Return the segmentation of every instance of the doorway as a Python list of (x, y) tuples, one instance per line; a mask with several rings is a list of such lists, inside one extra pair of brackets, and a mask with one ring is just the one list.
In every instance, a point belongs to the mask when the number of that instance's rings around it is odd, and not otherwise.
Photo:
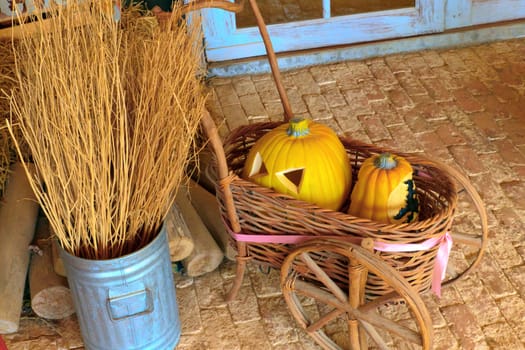
[[(268, 29), (274, 49), (277, 53), (295, 51), (403, 37), (442, 31), (444, 27), (444, 2), (437, 0), (259, 0), (257, 3), (268, 25)], [(239, 15), (218, 9), (202, 9), (204, 34), (206, 42), (206, 53), (209, 63), (265, 55), (265, 51), (250, 5), (246, 1), (244, 10)]]
[[(415, 0), (335, 0), (327, 2), (322, 0), (312, 1), (290, 0), (264, 0), (258, 1), (258, 5), (267, 25), (287, 23), (288, 22), (310, 20), (322, 18), (325, 16), (324, 12), (329, 11), (330, 17), (353, 15), (361, 13), (375, 12), (405, 8), (415, 7)], [(235, 16), (237, 28), (244, 28), (256, 26), (256, 22), (252, 10), (250, 6), (245, 6), (244, 10)]]

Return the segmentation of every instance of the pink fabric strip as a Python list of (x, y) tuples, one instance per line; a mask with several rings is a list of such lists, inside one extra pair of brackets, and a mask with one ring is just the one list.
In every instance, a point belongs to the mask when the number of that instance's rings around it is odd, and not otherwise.
[(438, 238), (431, 238), (419, 244), (390, 244), (382, 242), (374, 242), (374, 249), (386, 252), (409, 252), (427, 250), (433, 247), (437, 244), (439, 244), (439, 248), (435, 260), (432, 278), (432, 291), (439, 297), (441, 297), (441, 283), (446, 274), (446, 269), (453, 243), (452, 238), (448, 231), (444, 235)]
[[(434, 266), (432, 280), (432, 291), (439, 297), (441, 297), (441, 282), (445, 277), (449, 257), (452, 246), (452, 238), (448, 231), (446, 234), (438, 238), (431, 238), (419, 244), (391, 244), (378, 241), (374, 241), (374, 249), (379, 251), (388, 252), (409, 252), (427, 250), (439, 244), (439, 248)], [(285, 244), (298, 244), (309, 240), (318, 238), (327, 239), (337, 239), (359, 244), (361, 240), (360, 238), (351, 236), (327, 236), (293, 235), (255, 235), (251, 234), (235, 233), (229, 230), (231, 235), (235, 240), (243, 242), (258, 243)]]

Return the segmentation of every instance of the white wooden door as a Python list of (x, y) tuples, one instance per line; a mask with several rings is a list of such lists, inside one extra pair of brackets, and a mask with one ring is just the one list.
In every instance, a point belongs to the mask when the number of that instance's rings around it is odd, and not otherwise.
[(446, 22), (446, 29), (493, 23), (525, 18), (525, 0), (456, 0), (452, 1), (448, 0), (445, 12)]
[[(337, 2), (328, 0), (295, 0), (302, 4), (312, 4), (316, 1), (322, 3), (322, 14), (317, 18), (293, 20), (275, 24), (269, 24), (268, 29), (275, 52), (285, 52), (347, 44), (411, 36), (426, 33), (439, 32), (444, 29), (444, 14), (445, 2), (438, 0), (410, 0), (411, 6), (406, 7), (344, 15), (338, 14), (337, 10), (331, 6)], [(211, 62), (222, 61), (257, 56), (266, 54), (257, 27), (252, 26), (244, 27), (238, 27), (235, 14), (218, 9), (206, 9), (202, 11), (207, 60)], [(347, 5), (359, 0), (343, 0)], [(271, 1), (278, 3), (278, 0), (258, 0), (258, 2)], [(245, 6), (250, 6), (246, 0)]]

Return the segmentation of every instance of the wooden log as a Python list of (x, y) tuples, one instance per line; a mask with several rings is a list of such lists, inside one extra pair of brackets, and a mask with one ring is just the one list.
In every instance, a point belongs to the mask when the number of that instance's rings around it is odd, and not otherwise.
[(53, 263), (52, 250), (53, 241), (50, 239), (49, 224), (46, 218), (41, 217), (38, 221), (36, 237), (36, 242), (40, 250), (37, 254), (33, 254), (30, 264), (29, 273), (29, 283), (31, 299), (31, 306), (34, 312), (39, 316), (48, 319), (62, 319), (71, 315), (75, 312), (72, 298), (68, 283), (66, 278), (57, 274), (54, 269)]
[[(28, 180), (22, 164), (17, 163), (12, 166), (5, 192), (3, 202), (0, 208), (0, 326), (0, 333), (4, 334), (16, 332), (18, 330), (30, 254), (29, 247), (33, 240), (39, 208), (36, 198)], [(28, 164), (30, 171), (34, 173), (34, 165)]]
[[(16, 40), (23, 38), (25, 35), (29, 35), (41, 33), (46, 33), (50, 32), (54, 29), (52, 21), (46, 20), (40, 20), (38, 21), (28, 22), (21, 25), (16, 25), (4, 28), (0, 28), (0, 39), (7, 40), (15, 39)], [(75, 21), (75, 25), (79, 26), (83, 24), (87, 23), (85, 16), (78, 15), (77, 21)]]
[(177, 204), (175, 203), (170, 210), (166, 218), (166, 228), (168, 236), (169, 246), (171, 261), (180, 261), (188, 257), (194, 249), (194, 242), (191, 233)]
[(217, 177), (215, 173), (211, 167), (214, 160), (212, 152), (208, 148), (201, 150), (198, 154), (198, 171), (195, 171), (192, 177), (192, 179), (209, 192), (213, 194), (215, 193), (215, 186), (217, 182)]
[(190, 180), (188, 187), (189, 197), (192, 204), (208, 229), (224, 253), (224, 254), (228, 260), (235, 261), (237, 253), (235, 249), (232, 245), (230, 236), (222, 219), (216, 197), (194, 181)]
[(187, 197), (182, 189), (177, 196), (176, 202), (185, 221), (191, 232), (194, 244), (194, 248), (190, 255), (182, 261), (187, 274), (194, 277), (199, 276), (212, 271), (216, 269), (223, 260), (224, 255), (198, 214)]
[[(0, 39), (5, 40), (16, 39), (20, 39), (23, 35), (24, 31), (23, 31), (21, 26), (17, 25), (7, 27), (3, 28), (0, 28)], [(39, 30), (39, 24), (35, 23), (27, 23), (24, 28), (26, 33), (37, 33)], [(6, 24), (1, 20), (0, 18), (0, 24)], [(11, 22), (11, 19), (8, 20)]]

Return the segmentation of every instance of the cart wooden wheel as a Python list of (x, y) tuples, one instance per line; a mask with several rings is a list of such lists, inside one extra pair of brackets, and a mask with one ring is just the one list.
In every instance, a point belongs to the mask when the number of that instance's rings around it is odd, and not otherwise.
[[(351, 243), (336, 239), (315, 239), (295, 248), (286, 258), (281, 267), (281, 288), (287, 304), (293, 316), (306, 332), (324, 349), (344, 349), (361, 350), (370, 348), (389, 349), (394, 346), (401, 348), (430, 349), (432, 341), (432, 325), (430, 316), (426, 307), (419, 295), (397, 271), (369, 250)], [(390, 293), (368, 301), (366, 294), (367, 273), (374, 273), (394, 290)], [(366, 245), (370, 250), (373, 245), (372, 239), (366, 239)]]
[(485, 207), (481, 198), (476, 190), (467, 178), (457, 170), (443, 163), (439, 163), (439, 166), (443, 167), (456, 181), (458, 185), (458, 203), (452, 226), (451, 233), (453, 244), (446, 276), (443, 286), (453, 283), (473, 271), (480, 262), (487, 245), (488, 239), (488, 221)]

